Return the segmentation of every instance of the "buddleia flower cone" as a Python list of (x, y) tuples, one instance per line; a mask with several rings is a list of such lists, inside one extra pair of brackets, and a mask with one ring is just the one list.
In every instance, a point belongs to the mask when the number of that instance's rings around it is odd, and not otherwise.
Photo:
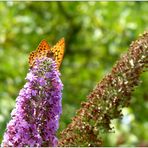
[(63, 85), (60, 79), (60, 74), (57, 70), (55, 62), (49, 58), (42, 58), (44, 59), (37, 60), (36, 63), (29, 71), (26, 78), (27, 81), (22, 90), (20, 90), (19, 95), (16, 100), (16, 105), (11, 114), (11, 119), (7, 126), (6, 131), (3, 138), (2, 146), (9, 147), (37, 147), (56, 146), (58, 140), (56, 136), (56, 132), (58, 128), (60, 115), (62, 111), (61, 98), (62, 100), (62, 91)]
[(82, 103), (82, 107), (78, 110), (76, 115), (66, 129), (61, 132), (61, 137), (59, 140), (58, 146), (101, 146), (103, 142), (102, 137), (101, 138), (102, 133), (109, 133), (112, 129), (110, 124), (112, 119), (121, 118), (122, 114), (121, 112), (123, 107), (128, 106), (130, 102), (131, 96), (132, 90), (133, 92), (135, 86), (139, 84), (139, 79), (140, 75), (143, 71), (147, 71), (148, 63), (148, 31), (139, 37), (139, 39), (132, 43), (127, 53), (122, 56), (117, 62), (108, 75), (104, 77), (102, 81), (98, 83), (91, 93), (87, 97), (87, 101)]

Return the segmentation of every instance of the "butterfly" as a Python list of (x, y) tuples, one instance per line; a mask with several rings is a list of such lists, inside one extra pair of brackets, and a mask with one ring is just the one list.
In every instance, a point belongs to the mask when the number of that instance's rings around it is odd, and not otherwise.
[(58, 70), (62, 62), (63, 58), (65, 45), (65, 41), (63, 37), (62, 39), (61, 39), (52, 47), (48, 44), (46, 40), (42, 40), (35, 51), (31, 52), (29, 56), (29, 66), (32, 67), (34, 66), (36, 60), (45, 57), (53, 58), (55, 60), (57, 67)]

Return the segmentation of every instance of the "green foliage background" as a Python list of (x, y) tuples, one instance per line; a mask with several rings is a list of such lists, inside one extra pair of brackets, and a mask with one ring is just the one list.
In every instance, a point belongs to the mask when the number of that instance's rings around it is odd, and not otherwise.
[[(60, 70), (62, 74), (61, 78), (64, 84), (63, 97), (63, 113), (61, 117), (59, 132), (65, 128), (75, 114), (75, 112), (80, 106), (81, 101), (85, 101), (86, 97), (96, 84), (99, 81), (110, 71), (115, 62), (119, 58), (122, 53), (126, 52), (131, 42), (137, 38), (139, 34), (144, 32), (147, 28), (148, 20), (148, 2), (0, 2), (0, 143), (6, 126), (6, 124), (10, 118), (10, 113), (15, 105), (15, 100), (20, 90), (25, 83), (25, 77), (28, 71), (28, 56), (30, 52), (34, 50), (42, 39), (47, 39), (52, 46), (62, 37), (65, 37), (66, 41), (66, 46), (64, 60)], [(105, 141), (104, 146), (148, 146), (148, 95), (147, 90), (148, 74), (144, 73), (141, 78), (142, 82), (138, 88), (134, 91), (130, 107), (123, 109), (124, 119), (113, 121), (113, 126), (115, 126), (114, 132), (103, 136)]]

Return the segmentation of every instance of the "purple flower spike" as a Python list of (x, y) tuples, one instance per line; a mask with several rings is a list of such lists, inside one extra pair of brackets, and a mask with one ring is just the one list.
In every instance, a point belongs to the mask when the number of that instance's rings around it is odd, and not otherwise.
[(2, 142), (2, 146), (11, 147), (9, 146), (16, 147), (26, 147), (24, 146), (36, 147), (57, 146), (58, 140), (56, 136), (56, 132), (58, 128), (60, 115), (62, 111), (62, 107), (61, 102), (63, 85), (59, 77), (60, 73), (57, 71), (55, 62), (51, 59), (47, 58), (44, 58), (35, 62), (37, 64), (32, 67), (27, 75), (26, 79), (28, 82), (24, 86), (24, 88), (20, 91), (19, 95), (16, 100), (16, 106), (13, 110), (11, 114), (12, 119), (10, 121), (7, 126), (7, 128)]

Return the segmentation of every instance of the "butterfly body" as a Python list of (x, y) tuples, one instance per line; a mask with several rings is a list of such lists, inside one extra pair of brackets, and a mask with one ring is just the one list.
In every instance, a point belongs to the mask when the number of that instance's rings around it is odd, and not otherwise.
[(34, 66), (36, 60), (45, 57), (53, 58), (53, 61), (54, 59), (57, 65), (58, 70), (60, 66), (61, 65), (64, 53), (65, 43), (64, 38), (63, 38), (57, 42), (56, 45), (55, 45), (52, 47), (48, 44), (46, 40), (42, 40), (35, 51), (31, 52), (29, 56), (29, 63), (30, 67)]

